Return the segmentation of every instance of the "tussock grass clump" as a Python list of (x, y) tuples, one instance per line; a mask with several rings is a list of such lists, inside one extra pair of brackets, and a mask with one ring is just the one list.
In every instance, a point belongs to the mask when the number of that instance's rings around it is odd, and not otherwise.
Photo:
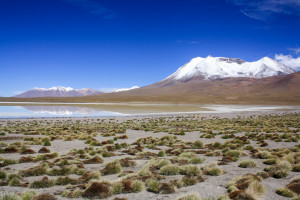
[(104, 161), (102, 157), (102, 156), (97, 155), (89, 159), (83, 161), (84, 164), (97, 164), (105, 162)]
[(223, 170), (220, 168), (219, 168), (217, 164), (213, 163), (203, 168), (203, 173), (207, 175), (214, 176), (219, 176), (223, 174)]
[(271, 159), (267, 159), (263, 161), (264, 164), (269, 165), (277, 164), (279, 160), (275, 158), (269, 158)]
[(137, 193), (143, 191), (145, 188), (145, 186), (143, 182), (138, 180), (134, 180), (132, 183), (132, 188), (134, 193)]
[(194, 165), (188, 165), (186, 166), (181, 167), (180, 172), (180, 174), (191, 176), (197, 176), (201, 174), (201, 170), (199, 169), (200, 168)]
[(163, 151), (159, 151), (158, 153), (158, 157), (165, 157), (166, 156), (166, 152), (162, 150)]
[(255, 155), (259, 158), (264, 159), (269, 159), (273, 157), (271, 153), (267, 151), (260, 151)]
[(103, 175), (116, 174), (121, 172), (122, 171), (122, 167), (119, 161), (117, 159), (116, 161), (110, 162), (105, 165), (104, 169), (101, 170), (101, 172)]
[(189, 186), (194, 185), (198, 183), (198, 179), (196, 177), (190, 176), (184, 176), (181, 180), (183, 184), (183, 186)]
[(292, 171), (296, 172), (300, 172), (300, 163), (296, 164), (295, 164), (292, 169)]
[(120, 159), (119, 161), (122, 167), (132, 167), (137, 165), (137, 162), (133, 160), (130, 159), (132, 158), (128, 157), (126, 158)]
[(290, 190), (286, 188), (280, 188), (276, 190), (276, 192), (278, 195), (291, 198), (297, 196), (295, 193)]
[(146, 182), (146, 189), (150, 192), (159, 193), (160, 188), (160, 184), (157, 180), (153, 179), (147, 179)]
[(61, 185), (76, 184), (77, 182), (77, 180), (75, 179), (73, 179), (67, 176), (68, 177), (58, 177), (55, 181), (55, 185)]
[(12, 159), (5, 159), (2, 161), (2, 165), (5, 166), (17, 164), (17, 161)]
[(14, 194), (4, 194), (1, 198), (1, 200), (20, 200), (20, 197), (18, 195)]
[(198, 140), (194, 142), (193, 145), (194, 150), (195, 149), (199, 149), (203, 148), (204, 145), (202, 141)]
[(256, 167), (257, 165), (257, 163), (255, 161), (251, 160), (244, 160), (240, 162), (239, 167), (244, 168)]
[(5, 179), (7, 175), (5, 171), (0, 171), (0, 179)]
[(196, 153), (192, 152), (184, 152), (180, 154), (179, 157), (185, 157), (190, 159), (191, 158), (196, 157)]
[(113, 183), (112, 186), (112, 193), (115, 194), (119, 194), (123, 193), (124, 187), (122, 183), (123, 182), (115, 182), (117, 183)]
[(266, 193), (266, 189), (264, 185), (263, 185), (258, 181), (254, 180), (256, 181), (252, 181), (247, 188), (245, 192), (256, 199), (262, 199), (262, 198), (265, 194)]
[(32, 200), (36, 194), (36, 192), (34, 191), (26, 191), (26, 192), (22, 194), (21, 199), (22, 200)]
[(203, 158), (195, 157), (190, 158), (188, 161), (190, 164), (200, 164), (204, 163), (205, 159)]
[(63, 176), (71, 174), (72, 169), (70, 168), (72, 167), (68, 167), (65, 166), (61, 167), (56, 167), (52, 168), (48, 171), (48, 175), (53, 176)]
[(282, 160), (284, 161), (281, 161), (274, 166), (272, 166), (269, 168), (265, 168), (265, 172), (266, 171), (273, 175), (273, 177), (278, 179), (283, 178), (289, 175), (290, 170), (291, 172), (292, 166), (288, 161)]
[(20, 175), (16, 174), (9, 174), (6, 179), (7, 183), (8, 181), (8, 186), (14, 186), (18, 187), (16, 186), (21, 186), (21, 179)]
[(169, 164), (171, 165), (166, 165), (161, 168), (160, 169), (160, 173), (164, 175), (178, 175), (180, 171), (180, 167), (179, 166), (174, 164)]
[(166, 159), (161, 159), (157, 161), (154, 165), (157, 169), (159, 169), (163, 167), (163, 166), (170, 165), (172, 164), (170, 160)]
[(99, 171), (94, 171), (90, 172), (87, 172), (82, 175), (82, 176), (77, 179), (78, 182), (81, 183), (86, 183), (91, 180), (93, 179), (97, 180), (100, 179), (101, 175)]
[(230, 150), (226, 152), (225, 155), (226, 156), (232, 157), (234, 161), (237, 161), (240, 156), (241, 156), (241, 152), (237, 150)]
[(20, 171), (20, 175), (24, 177), (34, 176), (38, 176), (46, 174), (49, 167), (47, 164), (42, 164), (44, 165), (40, 165), (24, 170)]
[(52, 158), (58, 157), (59, 154), (56, 152), (53, 153), (45, 154), (38, 155), (36, 158), (38, 158), (36, 159), (40, 161), (43, 160), (54, 159)]
[(300, 195), (300, 177), (296, 177), (298, 178), (295, 178), (285, 187), (292, 191), (299, 195)]
[(34, 181), (29, 184), (29, 188), (46, 188), (51, 187), (55, 185), (55, 182), (53, 180), (49, 180), (48, 177), (44, 177), (40, 180)]
[(192, 192), (187, 194), (186, 194), (179, 197), (174, 200), (202, 200), (199, 195), (198, 193)]

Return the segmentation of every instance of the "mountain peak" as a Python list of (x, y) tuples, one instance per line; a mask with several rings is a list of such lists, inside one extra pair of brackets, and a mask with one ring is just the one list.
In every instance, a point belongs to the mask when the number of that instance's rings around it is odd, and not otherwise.
[(202, 77), (205, 79), (213, 79), (222, 78), (239, 77), (262, 78), (279, 75), (284, 75), (289, 74), (295, 72), (294, 70), (268, 57), (265, 57), (257, 61), (251, 62), (247, 62), (239, 58), (216, 57), (208, 56), (206, 58), (198, 57), (192, 59), (187, 63), (181, 67), (174, 73), (170, 76), (165, 79), (182, 80), (188, 80), (197, 77)]

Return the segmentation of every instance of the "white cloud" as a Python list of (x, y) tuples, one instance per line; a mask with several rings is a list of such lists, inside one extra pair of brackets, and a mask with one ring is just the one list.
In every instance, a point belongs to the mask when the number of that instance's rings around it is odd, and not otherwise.
[(275, 56), (275, 60), (276, 60), (281, 63), (296, 70), (300, 68), (300, 57), (295, 58), (291, 55), (277, 54)]

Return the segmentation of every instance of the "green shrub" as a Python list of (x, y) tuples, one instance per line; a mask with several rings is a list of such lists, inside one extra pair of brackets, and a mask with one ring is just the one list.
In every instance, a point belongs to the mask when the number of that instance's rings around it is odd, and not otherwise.
[(121, 194), (123, 192), (124, 188), (123, 184), (121, 182), (117, 182), (112, 185), (113, 189), (112, 187), (112, 193), (115, 194)]
[(8, 182), (8, 186), (17, 186), (15, 187), (20, 186), (21, 186), (21, 183), (19, 178), (15, 177), (13, 178)]
[(12, 165), (17, 163), (17, 161), (12, 159), (4, 159), (3, 162), (4, 167), (5, 166)]
[(275, 171), (275, 174), (273, 176), (273, 177), (278, 179), (286, 177), (289, 175), (288, 171), (284, 170), (279, 170)]
[(257, 165), (257, 163), (255, 161), (251, 160), (244, 160), (240, 162), (239, 167), (243, 168), (256, 167)]
[(202, 146), (204, 146), (202, 141), (198, 140), (194, 142), (193, 147), (195, 149), (199, 149), (204, 147)]
[(158, 153), (158, 157), (165, 157), (166, 156), (166, 152), (164, 151), (159, 151)]
[(33, 198), (36, 194), (36, 192), (34, 191), (26, 191), (26, 192), (22, 194), (21, 199), (22, 200), (33, 200)]
[(295, 164), (292, 169), (292, 171), (296, 172), (300, 172), (300, 163), (296, 164)]
[(230, 157), (238, 159), (241, 155), (241, 152), (237, 150), (230, 150), (225, 153), (226, 156), (230, 156)]
[(4, 196), (2, 196), (1, 200), (20, 200), (19, 196), (15, 194), (4, 194)]
[(50, 141), (46, 141), (42, 144), (45, 146), (51, 146), (51, 145)]
[(172, 164), (164, 166), (161, 168), (160, 169), (160, 173), (164, 175), (178, 175), (180, 171), (180, 167), (176, 165)]
[(41, 180), (37, 180), (32, 182), (29, 184), (29, 188), (46, 188), (51, 187), (55, 185), (55, 182), (52, 180), (50, 180), (46, 177), (42, 178)]
[(272, 165), (277, 163), (278, 159), (272, 158), (268, 159), (267, 159), (262, 162), (267, 165)]
[(148, 191), (156, 193), (159, 193), (160, 188), (160, 184), (157, 180), (153, 179), (147, 179), (146, 182), (146, 187)]
[(112, 161), (114, 162), (110, 162), (105, 165), (104, 169), (101, 170), (101, 171), (103, 175), (116, 174), (121, 172), (122, 168), (122, 167), (119, 161)]
[(163, 167), (163, 166), (170, 165), (171, 165), (171, 161), (166, 159), (163, 159), (159, 160), (156, 164), (155, 162), (155, 167), (159, 169)]
[(292, 197), (296, 196), (296, 194), (290, 190), (286, 188), (280, 188), (276, 190), (276, 192), (277, 194), (282, 196), (291, 198)]
[(214, 176), (218, 176), (223, 174), (223, 170), (220, 168), (215, 164), (212, 164), (206, 167), (204, 167), (203, 172), (207, 175)]
[(134, 180), (132, 184), (132, 186), (133, 192), (137, 193), (143, 191), (145, 187), (143, 182), (138, 180)]
[(77, 182), (76, 180), (71, 178), (67, 176), (68, 177), (59, 177), (55, 180), (55, 184), (58, 185), (65, 185), (72, 184), (76, 184)]
[(195, 177), (185, 176), (180, 180), (182, 181), (184, 186), (189, 186), (194, 185), (198, 183), (198, 179)]
[(191, 176), (197, 176), (201, 174), (201, 170), (196, 166), (192, 165), (189, 165), (182, 167), (180, 171), (181, 174)]
[(199, 195), (200, 194), (196, 193), (192, 192), (193, 193), (189, 193), (181, 196), (175, 199), (176, 200), (202, 200)]
[(195, 157), (190, 158), (188, 161), (190, 164), (200, 164), (204, 163), (205, 159), (203, 158)]
[(5, 179), (7, 175), (5, 171), (0, 171), (0, 179)]

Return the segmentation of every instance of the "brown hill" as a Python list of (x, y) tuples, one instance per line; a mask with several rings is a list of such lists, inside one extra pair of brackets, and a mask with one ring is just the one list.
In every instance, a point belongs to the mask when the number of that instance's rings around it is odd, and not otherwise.
[(170, 103), (183, 103), (216, 104), (259, 104), (296, 105), (300, 105), (300, 72), (296, 72), (291, 74), (283, 76), (276, 76), (258, 79), (248, 78), (230, 78), (214, 80), (193, 79), (186, 82), (175, 81), (167, 84), (163, 84), (160, 82), (134, 90), (115, 93), (101, 94), (93, 96), (65, 98), (32, 98), (28, 99), (16, 98), (0, 98), (0, 101), (6, 101), (57, 102), (116, 102), (120, 103), (133, 102), (140, 102), (157, 103), (161, 102)]

